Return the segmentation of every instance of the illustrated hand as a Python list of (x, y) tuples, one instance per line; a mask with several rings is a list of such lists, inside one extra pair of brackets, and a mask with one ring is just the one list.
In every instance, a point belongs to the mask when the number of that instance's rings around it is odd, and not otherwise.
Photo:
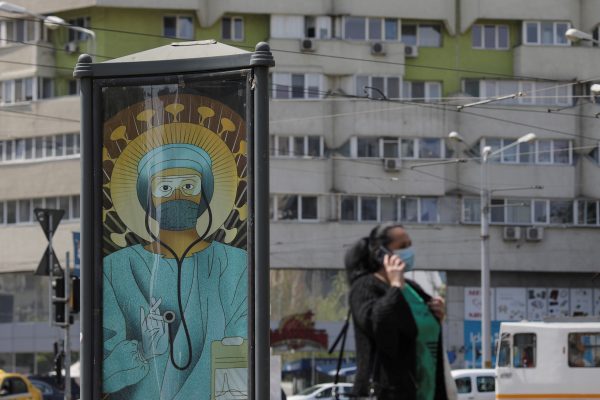
[(151, 302), (150, 309), (146, 317), (144, 307), (140, 307), (140, 318), (142, 337), (142, 352), (145, 359), (147, 360), (163, 354), (168, 350), (168, 342), (167, 325), (160, 313), (159, 308), (163, 298), (156, 299), (152, 297)]
[(431, 311), (438, 320), (442, 321), (445, 317), (446, 312), (445, 311), (445, 301), (440, 297), (433, 297), (428, 303), (428, 305)]
[(404, 275), (405, 263), (396, 255), (388, 255), (386, 254), (383, 259), (383, 263), (386, 273), (388, 280), (391, 286), (402, 288), (404, 287), (405, 281)]
[(118, 391), (127, 386), (133, 385), (143, 379), (149, 371), (149, 365), (142, 357), (139, 352), (139, 343), (135, 340), (124, 340), (116, 345), (113, 350), (103, 363), (103, 389), (110, 393)]

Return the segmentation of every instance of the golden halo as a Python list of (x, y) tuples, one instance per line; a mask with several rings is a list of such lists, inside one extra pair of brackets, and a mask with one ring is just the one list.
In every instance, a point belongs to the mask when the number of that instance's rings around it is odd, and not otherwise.
[[(142, 157), (153, 149), (167, 144), (182, 143), (198, 146), (208, 153), (212, 161), (212, 170), (214, 178), (214, 191), (210, 204), (212, 212), (212, 223), (207, 236), (215, 232), (223, 225), (233, 209), (238, 185), (237, 167), (233, 154), (224, 141), (217, 134), (198, 124), (174, 122), (154, 127), (143, 133), (130, 142), (118, 158), (115, 163), (110, 182), (110, 191), (115, 211), (124, 224), (133, 232), (147, 241), (153, 240), (146, 230), (145, 223), (146, 213), (139, 200), (137, 194), (138, 164)], [(196, 229), (200, 235), (205, 232), (208, 222), (208, 213), (204, 212), (197, 220)], [(150, 228), (153, 234), (159, 236), (158, 221), (151, 219)]]

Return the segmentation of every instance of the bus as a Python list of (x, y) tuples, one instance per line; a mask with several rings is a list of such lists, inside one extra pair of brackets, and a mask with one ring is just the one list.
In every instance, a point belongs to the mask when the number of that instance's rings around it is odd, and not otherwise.
[(510, 399), (514, 400), (527, 399), (551, 399), (572, 400), (600, 399), (600, 319), (576, 321), (572, 319), (568, 321), (518, 322), (501, 324), (497, 351), (496, 376), (496, 399)]

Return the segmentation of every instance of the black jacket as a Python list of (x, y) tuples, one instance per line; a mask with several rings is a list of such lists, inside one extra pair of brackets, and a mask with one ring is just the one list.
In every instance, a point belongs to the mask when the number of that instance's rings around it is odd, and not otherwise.
[[(353, 281), (350, 293), (350, 305), (354, 322), (356, 346), (357, 370), (354, 386), (354, 395), (365, 396), (369, 395), (371, 370), (374, 370), (375, 389), (378, 400), (414, 400), (416, 396), (416, 339), (418, 332), (411, 310), (400, 289), (388, 285), (371, 274), (364, 274)], [(448, 400), (444, 380), (442, 338), (441, 332), (438, 343), (435, 400)], [(431, 298), (414, 281), (406, 281), (427, 302)]]

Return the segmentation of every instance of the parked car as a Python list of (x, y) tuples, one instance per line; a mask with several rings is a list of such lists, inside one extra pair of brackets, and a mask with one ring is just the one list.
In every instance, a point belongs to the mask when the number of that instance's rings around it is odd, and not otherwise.
[(10, 373), (0, 370), (0, 398), (8, 398), (12, 400), (43, 400), (41, 392), (23, 375), (16, 373)]
[(458, 395), (458, 400), (495, 400), (495, 369), (461, 369), (451, 371), (451, 372), (456, 384)]
[[(315, 399), (324, 400), (335, 400), (334, 392), (335, 386), (333, 383), (324, 383), (307, 388), (295, 395), (287, 397), (287, 400), (311, 400)], [(338, 383), (339, 400), (351, 399), (348, 396), (352, 391), (353, 384), (349, 383)]]
[[(64, 391), (57, 383), (55, 376), (41, 375), (31, 375), (27, 377), (37, 388), (41, 390), (43, 396), (43, 400), (64, 399)], [(78, 384), (75, 379), (71, 378), (71, 392), (73, 400), (78, 400), (80, 397), (80, 388)]]

